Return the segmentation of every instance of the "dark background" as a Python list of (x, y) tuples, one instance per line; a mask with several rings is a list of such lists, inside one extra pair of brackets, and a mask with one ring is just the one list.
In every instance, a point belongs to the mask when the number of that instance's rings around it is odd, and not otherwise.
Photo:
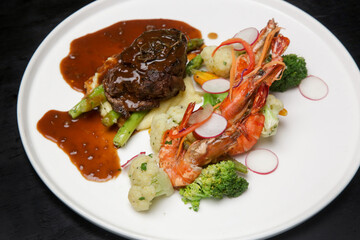
[[(51, 30), (67, 17), (80, 8), (92, 1), (86, 0), (19, 0), (5, 1), (1, 0), (0, 7), (0, 36), (1, 41), (0, 76), (0, 101), (2, 112), (0, 118), (0, 217), (0, 239), (122, 239), (94, 225), (75, 213), (60, 201), (46, 186), (40, 179), (32, 167), (24, 151), (18, 132), (16, 114), (17, 95), (21, 79), (29, 60), (38, 46)], [(329, 205), (319, 213), (304, 223), (274, 238), (278, 239), (360, 239), (360, 173), (358, 172), (346, 189)], [(356, 0), (343, 1), (333, 0), (328, 1), (298, 0), (291, 0), (289, 2), (310, 14), (328, 28), (345, 46), (359, 66), (360, 62), (360, 46), (359, 42), (360, 22), (359, 18), (360, 8)], [(179, 225), (179, 231), (184, 231)], [(333, 141), (341, 141), (340, 138)]]

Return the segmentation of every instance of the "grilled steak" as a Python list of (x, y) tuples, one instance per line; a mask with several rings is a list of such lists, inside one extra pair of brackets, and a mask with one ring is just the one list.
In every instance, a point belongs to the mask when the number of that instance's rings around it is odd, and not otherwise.
[(123, 52), (116, 56), (118, 63), (113, 67), (108, 70), (104, 77), (103, 82), (106, 96), (108, 100), (112, 105), (114, 110), (120, 113), (125, 117), (129, 117), (129, 112), (148, 110), (159, 106), (160, 100), (168, 99), (178, 94), (179, 91), (185, 90), (183, 78), (185, 74), (186, 61), (187, 61), (186, 53), (187, 41), (183, 33), (175, 29), (163, 29), (147, 31), (142, 34), (126, 49)]

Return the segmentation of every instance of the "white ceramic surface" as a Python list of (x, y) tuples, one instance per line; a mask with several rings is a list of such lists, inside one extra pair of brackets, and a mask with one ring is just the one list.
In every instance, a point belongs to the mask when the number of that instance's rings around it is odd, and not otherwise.
[[(54, 29), (39, 47), (30, 62), (23, 77), (18, 100), (18, 122), (22, 140), (30, 161), (38, 174), (55, 195), (71, 208), (92, 222), (110, 231), (132, 238), (173, 239), (247, 239), (268, 237), (289, 229), (307, 219), (331, 202), (344, 188), (355, 174), (360, 162), (359, 144), (360, 76), (358, 68), (344, 47), (329, 31), (307, 14), (282, 1), (272, 0), (213, 0), (185, 0), (181, 1), (167, 0), (103, 0), (94, 2), (75, 13)], [(81, 98), (81, 94), (72, 90), (62, 78), (59, 69), (59, 62), (68, 54), (70, 42), (74, 39), (122, 20), (144, 18), (166, 18), (184, 21), (201, 30), (207, 45), (218, 44), (240, 30), (249, 27), (263, 28), (269, 18), (273, 18), (284, 28), (281, 32), (292, 40), (286, 53), (296, 53), (305, 57), (310, 74), (321, 77), (329, 85), (329, 94), (325, 99), (316, 102), (305, 99), (296, 88), (277, 95), (284, 103), (289, 113), (287, 117), (282, 117), (277, 136), (270, 139), (260, 141), (257, 147), (265, 147), (275, 152), (279, 158), (278, 170), (269, 175), (258, 175), (249, 171), (247, 178), (250, 184), (248, 191), (238, 198), (218, 201), (202, 200), (199, 213), (189, 210), (189, 205), (184, 205), (177, 193), (168, 198), (158, 199), (148, 213), (138, 213), (132, 209), (127, 199), (129, 184), (126, 169), (117, 179), (104, 183), (96, 183), (85, 180), (63, 151), (57, 145), (43, 137), (36, 129), (37, 122), (49, 109), (68, 110)], [(122, 163), (141, 151), (151, 152), (147, 131), (135, 135), (124, 149), (118, 150)], [(209, 32), (216, 32), (220, 36), (215, 41), (205, 38)], [(239, 160), (243, 161), (244, 157), (240, 155)]]

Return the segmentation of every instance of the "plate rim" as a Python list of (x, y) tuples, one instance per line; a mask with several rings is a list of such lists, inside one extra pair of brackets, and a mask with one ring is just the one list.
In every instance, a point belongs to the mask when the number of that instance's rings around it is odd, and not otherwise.
[[(50, 176), (43, 172), (39, 163), (37, 162), (35, 150), (31, 149), (26, 132), (24, 120), (24, 111), (22, 104), (26, 98), (27, 93), (25, 88), (33, 81), (29, 78), (34, 70), (33, 66), (35, 65), (44, 52), (46, 45), (55, 40), (56, 35), (72, 21), (76, 21), (87, 16), (86, 13), (90, 12), (100, 5), (106, 5), (121, 4), (130, 0), (103, 0), (93, 2), (84, 6), (70, 15), (58, 24), (45, 38), (37, 48), (31, 58), (26, 68), (21, 81), (18, 94), (17, 105), (17, 116), (18, 128), (23, 146), (30, 162), (37, 174), (53, 194), (75, 212), (94, 224), (102, 228), (121, 236), (128, 238), (143, 238), (150, 237), (129, 230), (116, 228), (118, 227), (105, 221), (84, 210), (81, 206), (74, 202), (52, 181)], [(318, 203), (313, 204), (311, 208), (290, 220), (286, 224), (247, 236), (244, 238), (262, 238), (274, 236), (286, 231), (297, 226), (318, 213), (331, 203), (348, 185), (355, 175), (359, 168), (360, 164), (360, 149), (356, 149), (352, 161), (352, 166), (345, 177), (326, 195), (324, 195)], [(305, 20), (311, 24), (312, 28), (316, 28), (319, 32), (318, 36), (327, 37), (327, 41), (331, 41), (330, 45), (334, 45), (343, 58), (350, 64), (346, 71), (356, 74), (360, 80), (359, 68), (350, 54), (345, 47), (337, 38), (334, 34), (312, 16), (288, 2), (277, 0), (251, 0), (267, 6), (274, 7), (271, 2), (296, 14), (291, 17), (304, 24), (304, 21), (299, 21), (299, 17), (303, 20)], [(359, 135), (357, 141), (360, 142)], [(286, 15), (290, 15), (288, 11)]]

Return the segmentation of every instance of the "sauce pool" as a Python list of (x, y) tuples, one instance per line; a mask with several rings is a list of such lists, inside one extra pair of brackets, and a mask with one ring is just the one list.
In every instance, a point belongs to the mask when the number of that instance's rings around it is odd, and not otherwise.
[[(54, 110), (50, 110), (40, 119), (37, 125), (37, 129), (43, 136), (57, 144), (69, 157), (72, 162), (86, 179), (100, 182), (107, 181), (118, 176), (121, 170), (120, 164), (120, 160), (117, 154), (117, 150), (113, 145), (113, 139), (116, 133), (116, 128), (109, 129), (102, 125), (100, 114), (96, 111), (92, 111), (83, 115), (76, 119), (72, 119), (67, 112), (63, 112)], [(108, 57), (118, 54), (127, 47), (142, 33), (147, 30), (167, 28), (175, 28), (183, 32), (190, 38), (201, 38), (201, 32), (186, 23), (180, 21), (164, 19), (144, 19), (140, 20), (134, 20), (122, 21), (95, 32), (73, 40), (70, 45), (70, 53), (60, 62), (60, 71), (65, 81), (75, 90), (85, 93), (84, 83), (97, 72)], [(103, 79), (100, 73), (100, 81)]]
[(217, 39), (218, 38), (218, 34), (213, 32), (212, 32), (208, 34), (208, 38), (211, 39)]
[(113, 129), (109, 129), (101, 124), (100, 114), (96, 111), (92, 111), (82, 115), (76, 119), (72, 119), (68, 112), (60, 112), (62, 111), (51, 110), (46, 113), (37, 124), (37, 128), (45, 137), (54, 142), (65, 152), (67, 153), (74, 164), (86, 179), (94, 181), (106, 181), (117, 176), (120, 172), (120, 163), (116, 148), (111, 144), (116, 133)]

